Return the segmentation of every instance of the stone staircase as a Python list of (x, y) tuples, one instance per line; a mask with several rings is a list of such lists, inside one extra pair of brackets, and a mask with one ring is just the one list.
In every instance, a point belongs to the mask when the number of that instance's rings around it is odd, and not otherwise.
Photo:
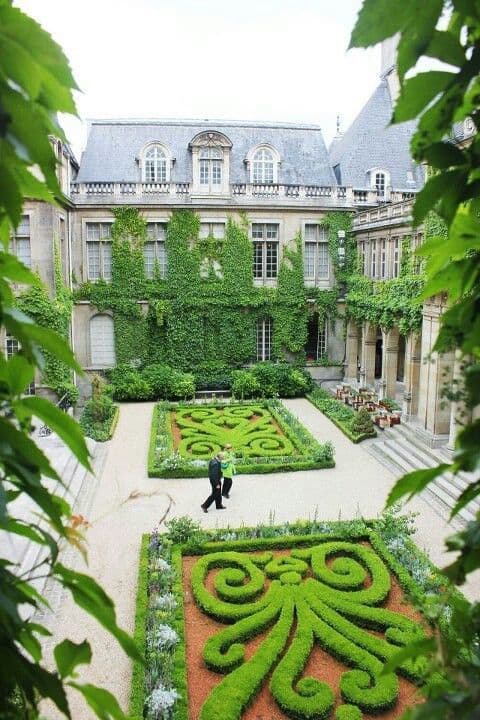
[[(376, 439), (364, 443), (364, 447), (383, 464), (398, 476), (420, 469), (434, 467), (441, 463), (451, 462), (451, 454), (445, 447), (433, 448), (427, 446), (414, 426), (409, 424), (404, 424), (385, 429)], [(457, 475), (447, 472), (431, 483), (422, 494), (424, 498), (440, 507), (443, 515), (448, 516), (459, 496), (474, 479), (473, 474), (463, 473)], [(480, 511), (480, 497), (470, 503), (456, 516), (462, 526), (475, 518), (475, 513)]]
[[(37, 444), (50, 460), (52, 465), (59, 475), (61, 482), (44, 477), (44, 484), (49, 490), (67, 501), (72, 509), (72, 514), (82, 514), (87, 516), (106, 456), (108, 443), (96, 443), (91, 440), (87, 440), (91, 458), (91, 463), (95, 474), (91, 474), (82, 466), (71, 452), (55, 434), (45, 437), (35, 437)], [(0, 541), (3, 556), (9, 558), (17, 567), (17, 574), (31, 581), (35, 588), (41, 593), (45, 585), (45, 578), (41, 578), (42, 570), (33, 570), (46, 556), (47, 552), (45, 548), (21, 536), (0, 533)], [(48, 526), (38, 513), (39, 509), (25, 495), (20, 495), (11, 505), (11, 511), (19, 518), (35, 522), (39, 528)]]

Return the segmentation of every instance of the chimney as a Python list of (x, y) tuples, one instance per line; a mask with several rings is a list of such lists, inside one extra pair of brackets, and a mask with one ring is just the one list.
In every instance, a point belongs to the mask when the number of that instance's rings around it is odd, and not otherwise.
[(399, 34), (389, 38), (388, 38), (381, 43), (381, 64), (380, 75), (381, 79), (387, 81), (392, 102), (392, 105), (394, 105), (398, 97), (400, 90), (399, 80), (396, 68), (396, 58), (399, 39)]

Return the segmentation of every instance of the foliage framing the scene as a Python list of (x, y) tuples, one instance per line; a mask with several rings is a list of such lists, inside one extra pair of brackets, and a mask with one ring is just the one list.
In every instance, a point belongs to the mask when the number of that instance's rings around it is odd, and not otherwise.
[[(6, 533), (24, 538), (44, 549), (44, 560), (20, 577), (8, 557), (0, 558), (0, 717), (5, 718), (37, 718), (39, 701), (48, 697), (66, 717), (71, 717), (66, 687), (74, 688), (82, 695), (94, 713), (105, 720), (125, 717), (116, 700), (107, 690), (77, 680), (76, 666), (91, 662), (91, 648), (87, 641), (75, 643), (65, 638), (54, 647), (54, 668), (48, 667), (42, 657), (41, 637), (50, 634), (45, 627), (26, 618), (46, 602), (31, 582), (33, 578), (50, 577), (70, 592), (75, 602), (114, 635), (123, 648), (132, 658), (141, 659), (133, 640), (117, 626), (113, 602), (92, 578), (64, 566), (59, 560), (59, 542), (66, 541), (84, 552), (82, 535), (70, 525), (71, 510), (67, 502), (49, 491), (43, 479), (56, 482), (61, 480), (47, 458), (30, 437), (33, 416), (45, 423), (57, 434), (86, 468), (90, 468), (88, 453), (81, 430), (74, 420), (43, 398), (24, 395), (37, 368), (60, 385), (69, 382), (71, 371), (81, 372), (64, 338), (50, 327), (42, 327), (21, 310), (12, 290), (13, 282), (40, 291), (38, 277), (8, 252), (10, 238), (19, 223), (25, 198), (50, 202), (61, 198), (51, 137), (64, 138), (56, 119), (58, 112), (76, 113), (72, 92), (76, 87), (67, 61), (61, 49), (41, 27), (7, 0), (0, 1), (0, 327), (18, 341), (21, 350), (10, 358), (0, 353), (0, 391), (2, 411), (0, 417), (0, 529)], [(27, 496), (33, 511), (29, 520), (17, 517), (13, 503), (20, 495)], [(63, 315), (55, 326), (64, 336), (66, 328)], [(48, 310), (38, 294), (39, 305)], [(66, 299), (57, 297), (60, 304)]]
[[(388, 504), (419, 492), (444, 471), (475, 473), (472, 482), (457, 500), (452, 516), (480, 493), (480, 418), (468, 420), (468, 413), (480, 404), (480, 202), (479, 198), (480, 138), (476, 132), (466, 144), (453, 143), (455, 122), (462, 126), (471, 119), (477, 129), (480, 125), (480, 2), (476, 0), (427, 0), (419, 4), (416, 0), (365, 0), (351, 38), (351, 47), (367, 47), (399, 34), (397, 62), (401, 90), (391, 119), (394, 123), (417, 119), (418, 125), (411, 144), (413, 158), (431, 169), (425, 186), (416, 198), (413, 211), (414, 224), (418, 225), (434, 209), (448, 231), (432, 234), (417, 252), (425, 261), (426, 281), (420, 299), (445, 296), (447, 307), (441, 318), (441, 328), (434, 348), (436, 352), (455, 351), (464, 368), (462, 379), (454, 393), (454, 399), (464, 404), (467, 412), (457, 436), (453, 461), (430, 469), (413, 472), (400, 479), (389, 495)], [(432, 655), (431, 676), (436, 680), (426, 685), (427, 702), (409, 713), (410, 718), (430, 720), (454, 718), (458, 720), (476, 717), (480, 703), (480, 604), (475, 603), (468, 607), (454, 608), (451, 621), (457, 633), (439, 639), (437, 652)], [(463, 583), (468, 574), (480, 567), (480, 514), (462, 530), (447, 539), (447, 548), (459, 554), (446, 571), (456, 583)], [(433, 58), (446, 64), (445, 69), (411, 73), (420, 58)]]

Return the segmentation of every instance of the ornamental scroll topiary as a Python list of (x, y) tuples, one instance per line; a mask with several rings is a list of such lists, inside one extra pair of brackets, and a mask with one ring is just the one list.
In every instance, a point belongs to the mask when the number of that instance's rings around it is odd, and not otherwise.
[[(210, 693), (200, 710), (200, 720), (240, 720), (244, 710), (270, 675), (269, 689), (278, 706), (289, 716), (301, 720), (332, 717), (334, 694), (330, 684), (302, 675), (315, 643), (349, 667), (340, 678), (340, 692), (345, 704), (336, 710), (336, 720), (356, 720), (362, 717), (362, 712), (379, 714), (396, 705), (399, 690), (398, 679), (394, 673), (382, 675), (384, 664), (409, 642), (426, 636), (416, 622), (399, 613), (381, 607), (390, 590), (390, 573), (383, 561), (371, 547), (354, 542), (333, 540), (276, 557), (269, 551), (257, 556), (235, 551), (213, 552), (202, 557), (193, 568), (191, 578), (193, 597), (203, 612), (228, 626), (209, 639), (204, 646), (203, 659), (209, 668), (226, 676)], [(424, 662), (406, 660), (396, 670), (409, 680), (418, 680)], [(256, 650), (246, 660), (244, 642), (264, 634)], [(217, 569), (211, 590), (207, 588), (207, 579), (212, 569)]]

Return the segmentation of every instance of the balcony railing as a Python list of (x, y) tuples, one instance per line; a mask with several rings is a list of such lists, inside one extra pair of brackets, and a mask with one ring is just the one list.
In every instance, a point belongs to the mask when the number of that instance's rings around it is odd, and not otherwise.
[[(189, 202), (190, 198), (198, 199), (207, 197), (224, 201), (230, 200), (236, 204), (250, 204), (261, 198), (280, 204), (289, 202), (310, 205), (375, 206), (387, 199), (372, 189), (359, 189), (343, 186), (301, 185), (289, 184), (263, 184), (235, 183), (231, 184), (229, 194), (212, 194), (208, 196), (194, 191), (191, 183), (167, 182), (163, 183), (129, 182), (74, 182), (70, 191), (76, 202), (100, 202), (104, 199), (120, 203), (127, 201), (151, 203), (157, 201), (175, 204), (177, 202)], [(389, 203), (412, 198), (414, 193), (396, 192), (389, 193)]]
[(415, 194), (410, 191), (396, 192), (392, 203), (383, 205), (369, 209), (359, 213), (354, 220), (354, 229), (359, 229), (364, 226), (376, 223), (380, 224), (384, 221), (394, 219), (406, 221), (410, 218), (414, 201)]

